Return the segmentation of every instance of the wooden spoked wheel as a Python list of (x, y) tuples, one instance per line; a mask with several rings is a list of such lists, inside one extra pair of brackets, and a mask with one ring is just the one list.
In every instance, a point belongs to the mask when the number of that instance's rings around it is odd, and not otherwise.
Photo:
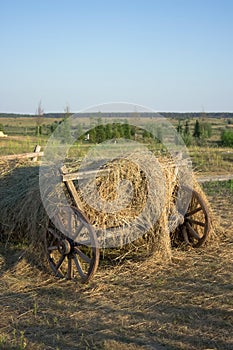
[(93, 276), (98, 268), (99, 260), (99, 253), (97, 236), (93, 228), (86, 218), (77, 208), (63, 208), (59, 210), (56, 216), (50, 224), (46, 235), (45, 244), (48, 261), (51, 268), (56, 277), (76, 280), (82, 283), (88, 282)]
[(183, 187), (184, 191), (188, 191), (191, 195), (191, 198), (188, 209), (184, 216), (184, 222), (181, 226), (182, 235), (186, 243), (194, 247), (200, 247), (206, 240), (208, 236), (210, 229), (210, 223), (208, 210), (204, 200), (198, 192), (187, 187)]

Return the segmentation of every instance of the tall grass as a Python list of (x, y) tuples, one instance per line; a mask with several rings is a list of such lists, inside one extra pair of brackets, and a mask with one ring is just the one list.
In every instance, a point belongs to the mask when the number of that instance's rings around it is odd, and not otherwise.
[(229, 180), (227, 181), (215, 181), (203, 183), (202, 186), (207, 194), (212, 195), (216, 194), (220, 194), (225, 195), (226, 193), (232, 195), (233, 193), (233, 180)]
[(45, 144), (46, 146), (47, 138), (43, 137), (33, 137), (27, 136), (21, 137), (23, 136), (19, 137), (14, 137), (0, 138), (0, 156), (8, 155), (25, 153), (29, 152), (33, 152), (35, 145), (40, 144), (38, 145), (45, 146)]
[(210, 172), (214, 173), (233, 172), (233, 162), (230, 156), (233, 152), (233, 150), (228, 148), (208, 147), (192, 146), (194, 147), (190, 147), (189, 151), (195, 170), (199, 172)]

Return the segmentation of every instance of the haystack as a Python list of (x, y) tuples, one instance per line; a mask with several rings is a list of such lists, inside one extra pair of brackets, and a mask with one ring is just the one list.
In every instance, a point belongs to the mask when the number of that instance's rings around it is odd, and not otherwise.
[(43, 237), (48, 225), (48, 217), (43, 206), (40, 195), (38, 178), (39, 176), (39, 167), (25, 162), (14, 162), (10, 161), (6, 162), (1, 161), (0, 165), (1, 169), (0, 180), (0, 237), (5, 240), (21, 242), (21, 243), (26, 242), (41, 250), (43, 242)]
[[(122, 255), (122, 251), (129, 251), (138, 255), (142, 254), (147, 255), (154, 251), (157, 257), (171, 258), (171, 234), (179, 224), (179, 217), (176, 206), (176, 193), (175, 188), (179, 188), (181, 182), (186, 181), (185, 169), (178, 170), (172, 159), (166, 157), (159, 159), (157, 164), (151, 164), (150, 159), (146, 160), (144, 155), (138, 155), (136, 163), (130, 156), (126, 159), (115, 159), (103, 165), (101, 170), (108, 170), (108, 174), (102, 175), (101, 171), (91, 182), (74, 182), (81, 201), (81, 209), (95, 228), (100, 239), (104, 238), (104, 233), (113, 231), (110, 242), (107, 242), (106, 247), (114, 247), (114, 257)], [(43, 252), (44, 237), (50, 220), (42, 203), (39, 186), (39, 167), (29, 163), (18, 163), (0, 162), (0, 236), (5, 238), (28, 242), (34, 249), (35, 255)], [(64, 184), (60, 180), (59, 185), (55, 190), (56, 194), (52, 196), (57, 198), (57, 205), (59, 205), (59, 192), (64, 192), (71, 204), (72, 201)], [(96, 192), (103, 207), (93, 206), (92, 203), (96, 203)], [(195, 179), (193, 187), (204, 195)], [(140, 162), (144, 164), (144, 169), (140, 168)], [(171, 220), (171, 212), (176, 220)], [(93, 185), (97, 191), (93, 194)], [(52, 190), (48, 187), (47, 195)], [(50, 176), (59, 176), (57, 173)], [(117, 238), (117, 247), (114, 243)], [(148, 177), (152, 180), (150, 185)], [(107, 248), (105, 254), (109, 253)], [(113, 206), (116, 210), (112, 210)], [(113, 235), (117, 232), (117, 236)]]

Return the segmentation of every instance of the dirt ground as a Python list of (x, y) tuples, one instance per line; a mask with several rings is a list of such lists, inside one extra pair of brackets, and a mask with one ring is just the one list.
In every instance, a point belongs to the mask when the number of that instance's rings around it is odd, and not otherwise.
[(172, 261), (165, 264), (159, 263), (153, 257), (146, 261), (133, 262), (128, 259), (118, 266), (112, 266), (102, 263), (93, 281), (86, 285), (78, 285), (72, 282), (56, 279), (48, 273), (34, 266), (22, 249), (12, 246), (5, 248), (3, 244), (0, 248), (0, 349), (55, 349), (132, 350), (211, 349), (233, 349), (233, 237), (232, 232), (233, 210), (232, 192), (218, 194), (214, 193), (209, 197), (216, 214), (220, 219), (224, 232), (219, 244), (197, 249), (174, 249)]

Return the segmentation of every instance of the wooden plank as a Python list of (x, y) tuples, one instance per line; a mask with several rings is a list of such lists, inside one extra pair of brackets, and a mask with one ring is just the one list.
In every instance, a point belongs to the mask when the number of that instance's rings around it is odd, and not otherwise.
[(218, 182), (232, 180), (233, 178), (233, 174), (228, 174), (230, 175), (217, 175), (201, 176), (197, 176), (197, 179), (199, 183), (214, 182)]
[(71, 195), (74, 200), (76, 207), (82, 211), (82, 203), (79, 197), (76, 189), (72, 181), (73, 180), (68, 180), (64, 183), (66, 183), (66, 186)]
[(102, 169), (100, 170), (92, 170), (84, 172), (79, 171), (81, 172), (68, 173), (64, 174), (63, 172), (62, 176), (63, 182), (64, 182), (81, 179), (82, 178), (90, 177), (90, 176), (99, 174), (104, 175), (108, 175), (110, 173), (110, 169)]
[(44, 152), (32, 152), (30, 153), (18, 154), (3, 156), (0, 157), (1, 160), (6, 160), (23, 159), (39, 157), (43, 157), (44, 156)]

